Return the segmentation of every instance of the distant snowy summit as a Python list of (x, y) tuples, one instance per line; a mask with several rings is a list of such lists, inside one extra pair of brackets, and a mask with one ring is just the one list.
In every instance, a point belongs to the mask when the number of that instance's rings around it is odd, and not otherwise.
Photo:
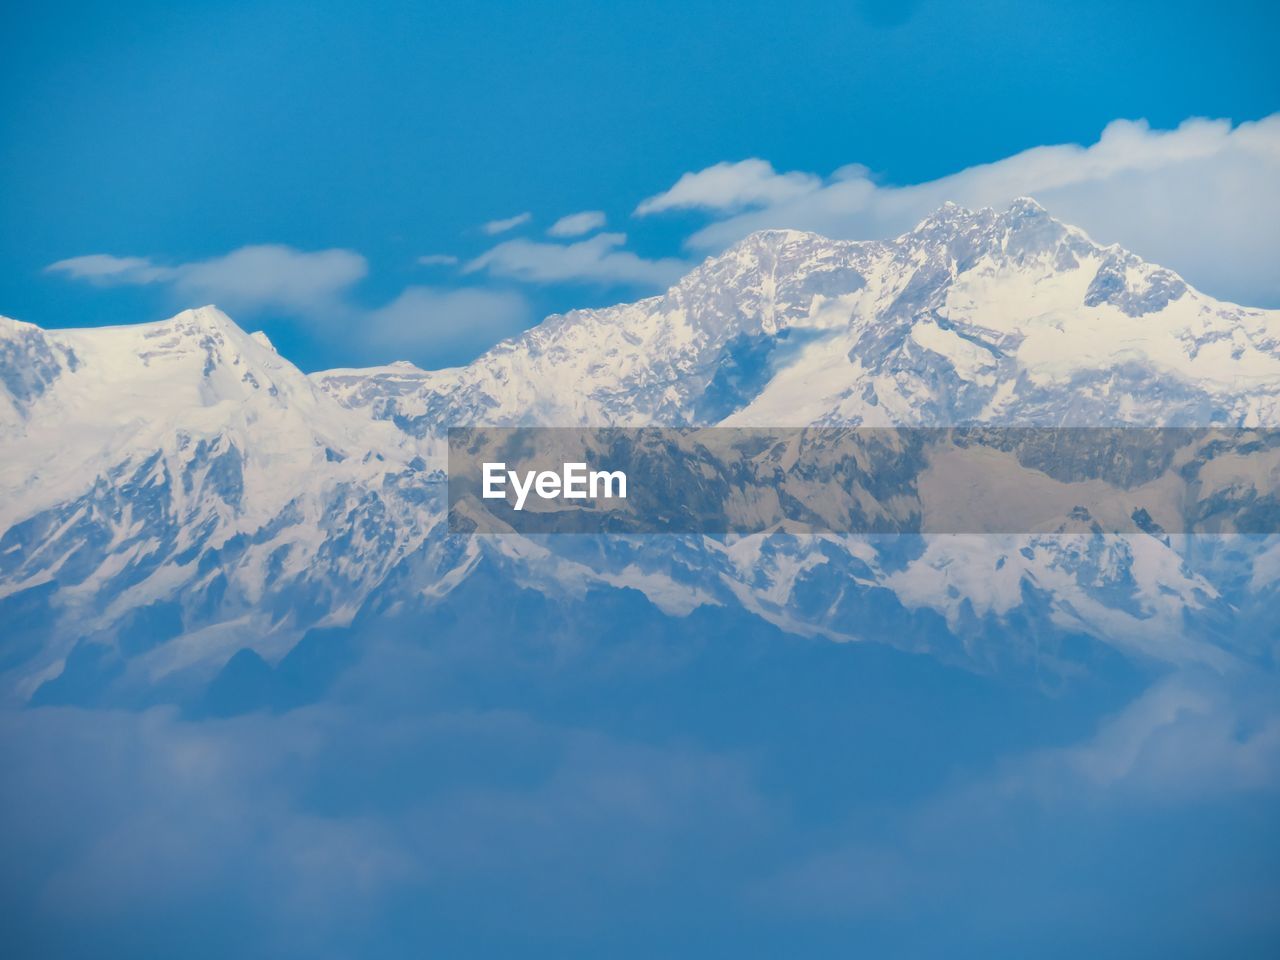
[(318, 374), (315, 379), (333, 396), (422, 435), (445, 423), (594, 425), (664, 423), (939, 425), (966, 422), (1096, 425), (1100, 423), (1266, 425), (1280, 423), (1280, 313), (1225, 304), (1201, 294), (1172, 272), (1115, 246), (1100, 247), (1078, 229), (1056, 221), (1031, 199), (1021, 199), (1002, 212), (945, 205), (911, 231), (891, 241), (834, 241), (809, 233), (777, 229), (753, 234), (720, 256), (710, 258), (664, 295), (600, 310), (580, 310), (552, 318), (461, 368), (430, 373), (402, 367)]
[(478, 575), (574, 603), (587, 590), (636, 589), (673, 617), (700, 607), (748, 612), (800, 634), (891, 642), (981, 659), (1033, 636), (1043, 657), (1053, 637), (1085, 637), (1157, 658), (1209, 660), (1244, 654), (1277, 611), (1273, 571), (1280, 549), (1268, 540), (1188, 545), (1157, 535), (1108, 541), (1045, 537), (875, 541), (853, 538), (605, 539), (584, 558), (573, 543), (451, 536), (445, 523), (443, 432), (451, 425), (1019, 425), (1280, 426), (1280, 313), (1219, 302), (1117, 246), (1103, 247), (1024, 198), (1002, 212), (946, 206), (894, 240), (849, 242), (784, 229), (756, 233), (698, 267), (666, 293), (631, 304), (556, 315), (462, 367), (431, 372), (406, 364), (304, 375), (258, 334), (247, 334), (212, 306), (188, 311), (162, 323), (55, 331), (0, 318), (0, 617), (14, 637), (0, 669), (0, 695), (24, 698), (78, 663), (113, 689), (200, 685), (244, 645), (273, 662), (309, 628), (431, 607)]

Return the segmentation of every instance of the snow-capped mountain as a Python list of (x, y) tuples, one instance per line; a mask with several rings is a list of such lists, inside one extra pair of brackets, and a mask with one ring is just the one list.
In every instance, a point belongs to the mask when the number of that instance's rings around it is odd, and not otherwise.
[(51, 331), (0, 319), (0, 410), (0, 595), (13, 598), (56, 584), (48, 599), (57, 628), (36, 656), (55, 664), (81, 637), (130, 631), (139, 618), (182, 640), (165, 646), (161, 657), (176, 664), (237, 649), (247, 628), (271, 651), (271, 624), (284, 628), (286, 640), (313, 623), (346, 619), (391, 566), (419, 543), (437, 519), (425, 505), (432, 478), (417, 449), (393, 428), (340, 406), (274, 350), (262, 334), (247, 335), (218, 310), (203, 307), (162, 322), (115, 328)]
[(1156, 659), (1214, 661), (1274, 655), (1268, 624), (1278, 601), (1271, 584), (1280, 552), (1269, 539), (1088, 536), (897, 538), (465, 538), (444, 529), (443, 432), (451, 425), (837, 424), (891, 426), (956, 424), (1280, 426), (1280, 313), (1220, 303), (1118, 247), (1102, 247), (1025, 199), (1003, 212), (946, 207), (893, 241), (843, 242), (792, 231), (760, 232), (707, 261), (661, 297), (556, 316), (461, 368), (428, 373), (407, 364), (306, 375), (212, 307), (188, 311), (166, 322), (125, 327), (51, 331), (0, 320), (0, 612), (16, 638), (0, 667), (11, 696), (28, 697), (92, 648), (102, 683), (157, 684), (173, 677), (209, 678), (242, 646), (277, 660), (307, 628), (429, 609), (471, 577), (486, 576), (571, 602), (593, 589), (635, 588), (668, 616), (682, 616), (699, 607), (747, 611), (799, 634), (884, 641), (981, 662), (1022, 655), (1055, 660), (1054, 642), (1084, 635)]
[(317, 374), (321, 387), (344, 402), (422, 436), (445, 424), (623, 425), (709, 423), (771, 426), (828, 423), (898, 426), (983, 422), (1013, 424), (1270, 425), (1280, 422), (1280, 325), (1275, 312), (1242, 308), (1205, 297), (1174, 274), (1116, 247), (1102, 247), (1024, 198), (1002, 213), (945, 206), (910, 232), (889, 242), (836, 241), (797, 231), (764, 231), (705, 262), (664, 295), (631, 304), (554, 316), (516, 340), (504, 342), (467, 367), (429, 373), (407, 366)]

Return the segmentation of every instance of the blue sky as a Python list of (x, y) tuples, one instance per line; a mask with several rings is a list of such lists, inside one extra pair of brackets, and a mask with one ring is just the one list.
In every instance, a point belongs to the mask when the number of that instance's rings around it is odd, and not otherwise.
[[(409, 358), (428, 367), (460, 361), (552, 311), (644, 296), (752, 226), (782, 224), (853, 236), (892, 233), (939, 197), (974, 203), (1032, 191), (1055, 213), (1176, 269), (1213, 294), (1263, 305), (1280, 305), (1266, 256), (1277, 244), (1278, 124), (1252, 125), (1279, 110), (1274, 15), (1267, 3), (809, 3), (487, 4), (345, 4), (313, 2), (62, 4), (7, 13), (0, 128), (0, 313), (50, 326), (138, 322), (213, 299), (248, 328), (262, 327), (304, 369)], [(1023, 153), (1043, 145), (1095, 145), (1093, 152)], [(1160, 137), (1194, 116), (1224, 121)], [(681, 194), (665, 194), (685, 175), (711, 169)], [(886, 188), (933, 183), (905, 199)], [(855, 209), (840, 206), (850, 192), (873, 198)], [(998, 163), (987, 183), (971, 168)], [(483, 225), (517, 220), (501, 233)]]

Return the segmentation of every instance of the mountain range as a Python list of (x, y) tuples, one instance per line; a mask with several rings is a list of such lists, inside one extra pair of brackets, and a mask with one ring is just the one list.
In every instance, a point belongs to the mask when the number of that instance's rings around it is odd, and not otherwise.
[(1049, 676), (1069, 676), (1098, 655), (1213, 665), (1274, 660), (1280, 544), (1264, 536), (1108, 536), (1075, 527), (1022, 536), (477, 537), (448, 533), (445, 434), (450, 426), (1280, 426), (1280, 312), (1224, 304), (1120, 247), (1100, 245), (1025, 198), (1002, 212), (946, 206), (892, 241), (838, 241), (792, 230), (758, 232), (702, 264), (664, 294), (629, 304), (557, 315), (459, 368), (426, 372), (408, 363), (306, 374), (212, 306), (156, 323), (52, 331), (0, 317), (0, 615), (12, 637), (0, 657), (0, 691), (11, 702), (194, 702), (234, 671), (272, 672), (322, 639), (376, 622), (423, 626), (494, 588), (537, 598), (570, 623), (601, 596), (641, 606), (656, 623), (764, 622), (788, 634), (888, 644), (981, 668), (1017, 663)]

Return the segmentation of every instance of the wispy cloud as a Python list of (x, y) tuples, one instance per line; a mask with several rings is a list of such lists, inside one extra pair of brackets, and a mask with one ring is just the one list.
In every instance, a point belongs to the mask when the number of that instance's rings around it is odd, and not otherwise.
[(737, 162), (721, 162), (697, 172), (685, 173), (671, 188), (640, 203), (635, 212), (639, 217), (676, 209), (700, 209), (716, 211), (736, 211), (749, 207), (785, 204), (821, 189), (822, 179), (814, 174), (802, 173), (777, 173), (768, 161), (753, 158)]
[(231, 309), (278, 308), (295, 312), (326, 308), (368, 273), (366, 258), (350, 250), (336, 249), (308, 252), (281, 245), (245, 246), (218, 257), (167, 266), (142, 257), (93, 254), (59, 261), (45, 268), (50, 272), (103, 285), (169, 285), (184, 303), (214, 302)]
[(429, 254), (418, 257), (416, 262), (421, 265), (428, 266), (444, 266), (455, 265), (459, 263), (459, 257), (448, 254)]
[(841, 238), (861, 239), (897, 236), (949, 199), (968, 207), (1003, 206), (1020, 195), (1035, 196), (1054, 216), (1082, 227), (1101, 242), (1118, 242), (1147, 259), (1171, 267), (1211, 294), (1251, 303), (1280, 304), (1280, 271), (1275, 271), (1275, 252), (1280, 242), (1280, 118), (1280, 114), (1234, 126), (1227, 120), (1190, 119), (1170, 131), (1152, 130), (1146, 122), (1119, 120), (1108, 125), (1095, 144), (1042, 146), (917, 185), (896, 186), (877, 184), (865, 167), (849, 164), (825, 179), (811, 173), (778, 173), (763, 159), (724, 163), (682, 176), (671, 188), (642, 202), (635, 212), (642, 216), (676, 209), (701, 209), (720, 218), (689, 237), (687, 247), (705, 252), (721, 249), (754, 230), (776, 227), (803, 229)]
[(606, 225), (606, 216), (603, 211), (593, 210), (566, 215), (555, 222), (547, 231), (548, 235), (553, 237), (564, 238), (580, 236), (602, 228)]
[(145, 257), (121, 257), (108, 254), (91, 254), (58, 261), (45, 268), (48, 272), (62, 273), (73, 278), (106, 285), (113, 284), (144, 284), (162, 281), (173, 277), (173, 268), (158, 266)]
[(531, 212), (524, 212), (508, 218), (489, 221), (481, 225), (482, 232), (488, 235), (496, 235), (507, 232), (530, 221), (532, 217)]
[(647, 260), (623, 248), (627, 236), (619, 233), (603, 233), (579, 242), (568, 244), (545, 243), (523, 239), (506, 241), (469, 262), (464, 269), (469, 273), (485, 271), (492, 275), (536, 283), (552, 283), (570, 281), (598, 283), (626, 283), (659, 286), (675, 281), (688, 267), (687, 263), (674, 259)]
[[(1117, 902), (1132, 883), (1179, 875), (1184, 890), (1200, 882), (1211, 859), (1230, 875), (1242, 851), (1261, 842), (1247, 816), (1238, 831), (1223, 825), (1237, 820), (1221, 816), (1228, 810), (1270, 809), (1280, 784), (1280, 725), (1274, 680), (1264, 676), (1226, 676), (1190, 671), (1165, 676), (1119, 711), (1100, 721), (1095, 733), (1080, 742), (1008, 753), (986, 770), (973, 768), (936, 793), (900, 805), (894, 817), (878, 821), (874, 832), (850, 832), (848, 845), (827, 844), (760, 884), (756, 894), (759, 904), (784, 904), (798, 914), (838, 916), (879, 915), (911, 903), (939, 904), (949, 899), (968, 913), (986, 909), (1005, 913), (1042, 904), (1047, 893), (1063, 890), (1064, 870), (1095, 892), (1101, 902)], [(1002, 871), (1017, 862), (1017, 882), (990, 899), (974, 898), (964, 879), (985, 864), (998, 864)], [(1052, 855), (1066, 837), (1072, 853), (1066, 858)], [(1165, 817), (1179, 819), (1176, 843), (1169, 831)], [(1099, 891), (1100, 878), (1115, 886), (1108, 894)], [(1240, 923), (1254, 922), (1245, 910)]]
[(468, 361), (493, 344), (521, 332), (531, 321), (529, 304), (516, 292), (478, 288), (446, 288), (415, 286), (408, 288), (388, 304), (359, 317), (360, 349), (385, 360), (429, 352), (433, 362), (446, 365)]
[[(178, 306), (213, 302), (236, 314), (275, 310), (303, 323), (312, 335), (346, 342), (346, 353), (356, 362), (385, 362), (397, 359), (415, 359), (433, 366), (469, 360), (491, 344), (521, 331), (531, 321), (528, 303), (516, 291), (466, 287), (456, 288), (412, 286), (381, 306), (369, 307), (358, 304), (350, 294), (369, 269), (363, 255), (347, 250), (301, 251), (285, 246), (248, 246), (205, 260), (167, 265), (143, 257), (96, 254), (59, 261), (46, 268), (49, 272), (100, 285), (157, 285), (166, 287)], [(419, 262), (445, 265), (458, 263), (456, 256), (438, 255), (421, 258)]]

